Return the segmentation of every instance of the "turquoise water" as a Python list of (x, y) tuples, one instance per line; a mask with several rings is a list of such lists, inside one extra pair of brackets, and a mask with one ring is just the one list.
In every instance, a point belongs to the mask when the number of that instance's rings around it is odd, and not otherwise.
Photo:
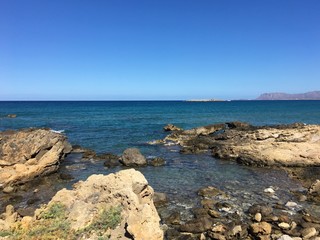
[[(298, 122), (313, 124), (320, 124), (320, 101), (242, 101), (220, 102), (145, 101), (135, 102), (0, 102), (0, 131), (11, 129), (17, 129), (31, 127), (46, 127), (56, 130), (63, 130), (71, 143), (94, 149), (97, 153), (110, 152), (121, 154), (127, 147), (138, 147), (146, 157), (159, 156), (165, 158), (168, 163), (162, 167), (146, 167), (140, 169), (156, 191), (165, 192), (169, 195), (171, 207), (187, 209), (197, 204), (196, 192), (200, 187), (212, 185), (222, 189), (228, 193), (231, 197), (228, 201), (236, 203), (244, 209), (254, 202), (265, 201), (275, 202), (280, 201), (296, 200), (289, 190), (303, 191), (302, 187), (296, 182), (290, 179), (281, 170), (252, 168), (238, 165), (232, 162), (215, 159), (208, 155), (183, 155), (179, 153), (179, 148), (175, 146), (150, 145), (146, 142), (157, 139), (162, 139), (165, 135), (162, 129), (169, 122), (184, 128), (189, 128), (216, 123), (232, 121), (244, 121), (255, 125), (278, 124)], [(72, 183), (95, 173), (111, 173), (122, 168), (108, 169), (104, 168), (102, 162), (83, 162), (79, 155), (70, 155), (62, 166), (62, 170), (70, 173), (76, 178), (70, 183), (64, 183), (52, 188), (70, 187)], [(272, 185), (276, 190), (277, 199), (273, 199), (263, 193), (263, 189)], [(17, 114), (17, 118), (5, 118), (9, 114)], [(67, 167), (71, 165), (76, 166), (71, 170)]]

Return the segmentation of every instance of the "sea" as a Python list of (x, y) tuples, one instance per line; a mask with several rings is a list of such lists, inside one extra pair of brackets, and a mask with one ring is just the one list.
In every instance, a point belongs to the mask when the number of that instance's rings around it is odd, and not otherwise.
[[(297, 201), (296, 195), (292, 192), (302, 192), (306, 190), (300, 183), (288, 177), (284, 170), (271, 168), (258, 168), (239, 165), (232, 161), (215, 159), (209, 153), (192, 155), (180, 154), (178, 146), (150, 145), (151, 141), (162, 139), (167, 135), (162, 128), (169, 123), (185, 129), (212, 124), (234, 121), (241, 121), (256, 125), (265, 125), (286, 124), (298, 122), (309, 124), (320, 124), (320, 101), (236, 101), (214, 102), (160, 101), (0, 101), (0, 131), (36, 127), (48, 128), (65, 134), (71, 144), (93, 149), (99, 154), (106, 153), (120, 154), (127, 148), (136, 147), (148, 158), (161, 157), (166, 160), (166, 165), (159, 167), (145, 167), (139, 168), (155, 191), (167, 193), (169, 201), (165, 211), (169, 213), (174, 209), (179, 211), (188, 219), (190, 209), (200, 204), (197, 195), (198, 188), (209, 186), (214, 186), (226, 192), (230, 198), (224, 200), (231, 204), (231, 210), (240, 214), (253, 204), (265, 201), (273, 203), (292, 201)], [(74, 179), (70, 181), (51, 182), (43, 191), (51, 190), (51, 194), (64, 187), (71, 189), (73, 183), (85, 179), (92, 174), (108, 174), (125, 168), (123, 167), (109, 168), (103, 167), (103, 161), (83, 161), (80, 154), (70, 154), (61, 165), (61, 171), (72, 175)], [(306, 202), (298, 205), (302, 208), (309, 208), (320, 213), (320, 207)], [(24, 207), (28, 204), (24, 198), (17, 198), (14, 203), (19, 207)], [(264, 193), (264, 189), (273, 187), (276, 193), (272, 196)], [(7, 114), (16, 114), (17, 118), (7, 118)], [(41, 189), (41, 183), (34, 187)]]

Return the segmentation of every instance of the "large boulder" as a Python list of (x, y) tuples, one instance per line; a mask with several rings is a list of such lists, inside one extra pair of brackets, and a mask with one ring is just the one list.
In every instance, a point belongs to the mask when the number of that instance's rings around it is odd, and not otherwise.
[(26, 129), (18, 131), (6, 131), (0, 133), (0, 187), (4, 188), (8, 186), (14, 185), (26, 182), (31, 180), (38, 176), (49, 174), (57, 170), (61, 161), (67, 153), (69, 153), (72, 149), (65, 136), (47, 129)]
[(147, 165), (147, 161), (146, 159), (137, 148), (129, 148), (125, 150), (122, 155), (121, 160), (120, 160), (123, 165), (130, 167), (143, 166)]
[[(92, 175), (85, 181), (81, 181), (75, 184), (72, 190), (63, 189), (56, 193), (56, 194), (49, 203), (36, 211), (31, 223), (23, 230), (24, 219), (9, 227), (12, 229), (19, 226), (15, 233), (25, 240), (32, 232), (42, 230), (42, 235), (47, 237), (46, 239), (74, 239), (143, 239), (158, 240), (163, 239), (163, 232), (160, 228), (160, 219), (153, 202), (154, 191), (145, 178), (141, 173), (133, 169), (127, 169), (114, 174), (104, 175)], [(4, 229), (1, 224), (5, 225), (5, 221), (0, 222), (0, 229)], [(6, 229), (9, 229), (6, 223)]]

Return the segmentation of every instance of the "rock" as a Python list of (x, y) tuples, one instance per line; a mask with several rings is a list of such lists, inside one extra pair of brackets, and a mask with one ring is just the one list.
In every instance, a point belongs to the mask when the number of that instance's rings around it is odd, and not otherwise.
[(4, 188), (9, 185), (12, 186), (27, 182), (37, 177), (49, 174), (56, 171), (59, 167), (60, 162), (64, 157), (64, 156), (70, 152), (71, 146), (67, 141), (65, 136), (59, 133), (53, 132), (47, 129), (26, 129), (18, 131), (10, 131), (0, 132), (0, 185)]
[(7, 118), (16, 118), (18, 116), (15, 114), (9, 114), (8, 113)]
[(214, 232), (218, 233), (222, 233), (226, 232), (227, 229), (226, 226), (225, 226), (221, 224), (220, 224), (218, 225), (217, 225), (213, 227), (212, 227), (211, 231)]
[(261, 222), (262, 218), (262, 217), (261, 213), (256, 213), (254, 217), (255, 221), (260, 222)]
[(294, 208), (298, 206), (298, 204), (294, 202), (290, 201), (288, 201), (285, 206), (290, 208)]
[(291, 228), (290, 224), (289, 224), (285, 222), (282, 222), (277, 225), (282, 229), (287, 230)]
[(231, 232), (233, 236), (237, 236), (236, 235), (241, 233), (242, 232), (242, 228), (241, 225), (238, 225), (234, 227)]
[(165, 193), (155, 192), (154, 191), (153, 201), (155, 206), (158, 207), (166, 204), (168, 201), (167, 195)]
[(310, 187), (308, 190), (309, 193), (311, 194), (315, 194), (320, 195), (320, 180), (317, 179)]
[(16, 222), (18, 218), (18, 214), (14, 211), (14, 207), (12, 205), (8, 205), (7, 204), (6, 209), (4, 214), (2, 214), (2, 220), (0, 217), (0, 231), (3, 230), (9, 230), (14, 223), (16, 223)]
[(14, 190), (14, 187), (10, 186), (5, 187), (2, 191), (4, 192), (2, 193), (8, 193), (6, 194), (14, 192), (15, 188)]
[[(61, 203), (64, 208), (66, 218), (65, 219), (70, 225), (70, 230), (75, 231), (80, 230), (94, 222), (102, 211), (117, 207), (121, 212), (121, 216), (119, 220), (119, 224), (113, 229), (109, 229), (110, 239), (138, 239), (151, 239), (158, 240), (163, 239), (163, 232), (160, 228), (160, 219), (153, 203), (153, 189), (149, 186), (147, 181), (141, 173), (133, 169), (129, 169), (105, 176), (106, 175), (92, 175), (85, 181), (81, 181), (75, 184), (72, 190), (63, 189), (58, 192), (46, 206), (36, 210), (34, 218), (34, 224), (42, 221), (43, 213), (49, 212), (51, 207)], [(87, 232), (84, 234), (93, 234), (93, 232)]]
[(217, 240), (226, 240), (226, 237), (224, 235), (217, 233), (212, 232), (208, 232), (208, 237), (209, 235), (210, 239)]
[(75, 178), (70, 174), (66, 173), (65, 173), (60, 173), (59, 176), (60, 179), (63, 180), (71, 180)]
[(109, 168), (111, 167), (115, 167), (120, 165), (120, 157), (114, 154), (110, 153), (106, 153), (106, 154), (99, 155), (95, 158), (102, 160), (106, 160), (104, 162), (104, 166)]
[(17, 209), (17, 213), (21, 216), (23, 217), (26, 216), (33, 216), (34, 214), (35, 208), (31, 208), (29, 207), (27, 208), (21, 208)]
[(282, 235), (281, 237), (276, 240), (294, 240), (288, 235)]
[(164, 131), (181, 131), (182, 129), (172, 124), (169, 124), (164, 127)]
[(256, 235), (259, 234), (263, 235), (267, 235), (271, 234), (272, 227), (271, 224), (270, 224), (266, 222), (261, 222), (257, 223), (254, 223), (250, 225), (250, 229), (252, 233)]
[(295, 124), (271, 126), (261, 126), (257, 127), (239, 123), (233, 124), (217, 124), (171, 133), (164, 140), (164, 142), (173, 142), (183, 147), (185, 153), (192, 153), (211, 150), (214, 157), (223, 159), (234, 160), (241, 164), (261, 166), (289, 166), (293, 167), (302, 166), (320, 166), (320, 153), (318, 149), (320, 148), (320, 125)]
[(167, 223), (174, 225), (179, 225), (181, 220), (181, 217), (179, 212), (175, 212), (171, 214), (166, 220)]
[(192, 220), (191, 220), (180, 226), (179, 230), (182, 232), (199, 233), (205, 232), (206, 231), (210, 229), (212, 225), (212, 222), (210, 218), (209, 218), (204, 217)]
[(275, 192), (273, 188), (270, 187), (263, 190), (265, 191), (263, 192), (267, 193), (274, 194)]
[(222, 191), (212, 186), (207, 186), (209, 187), (204, 187), (200, 189), (199, 188), (198, 194), (199, 196), (206, 197), (214, 197), (218, 195), (225, 194)]
[(131, 167), (143, 166), (147, 165), (147, 162), (145, 157), (140, 153), (139, 149), (135, 148), (129, 148), (124, 151), (122, 156), (121, 159), (121, 163), (126, 166)]
[(301, 233), (304, 240), (307, 239), (309, 239), (317, 235), (317, 230), (313, 227), (309, 227), (311, 228), (307, 228), (303, 229)]
[(261, 217), (268, 217), (272, 214), (273, 210), (271, 207), (265, 204), (255, 204), (251, 206), (248, 210), (248, 212), (252, 215), (256, 215), (254, 214), (259, 213), (263, 216)]
[(162, 158), (159, 157), (152, 159), (148, 162), (148, 165), (156, 167), (158, 166), (162, 166), (165, 165), (166, 161)]
[(214, 218), (218, 218), (221, 217), (221, 214), (218, 212), (214, 210), (210, 209), (209, 208), (208, 213), (209, 215)]

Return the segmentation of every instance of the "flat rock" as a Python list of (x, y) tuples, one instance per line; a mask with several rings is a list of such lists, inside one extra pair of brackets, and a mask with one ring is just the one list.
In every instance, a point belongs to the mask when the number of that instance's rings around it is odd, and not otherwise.
[(194, 153), (211, 149), (213, 156), (218, 158), (234, 160), (239, 163), (247, 165), (266, 166), (320, 166), (320, 125), (309, 125), (298, 123), (286, 125), (268, 126), (253, 126), (243, 123), (227, 123), (225, 124), (217, 124), (171, 133), (164, 140), (164, 142), (173, 142), (183, 147), (182, 152), (187, 153)]

